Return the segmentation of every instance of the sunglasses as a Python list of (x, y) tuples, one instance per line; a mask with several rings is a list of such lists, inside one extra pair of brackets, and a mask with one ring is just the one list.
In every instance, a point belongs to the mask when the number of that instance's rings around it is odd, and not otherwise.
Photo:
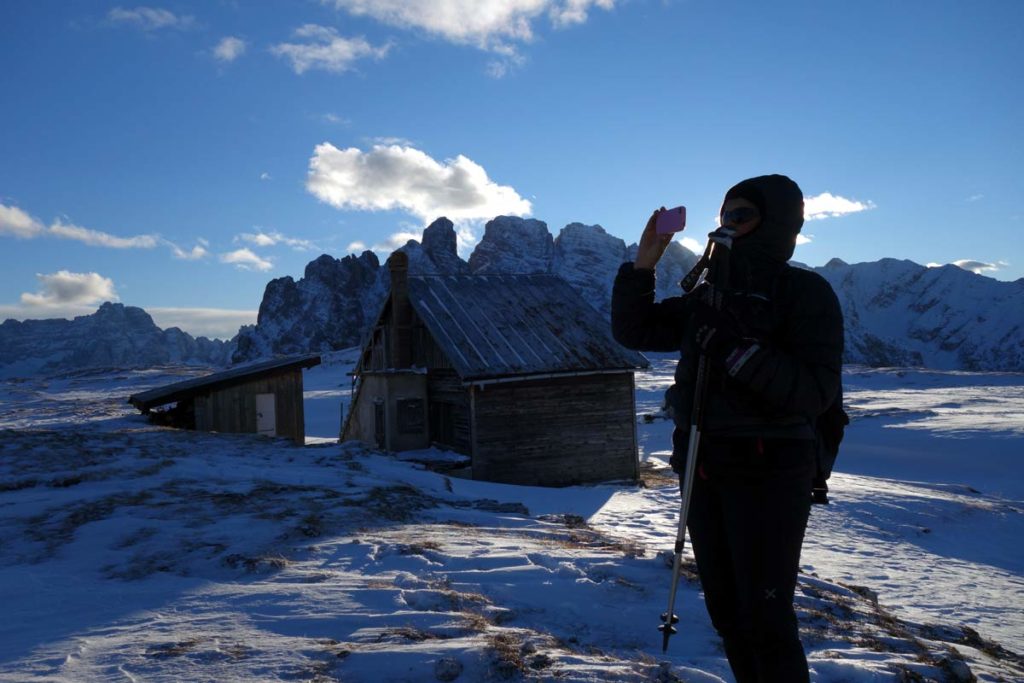
[(748, 207), (741, 207), (721, 213), (721, 225), (735, 225), (747, 223), (759, 217), (759, 212), (756, 208)]

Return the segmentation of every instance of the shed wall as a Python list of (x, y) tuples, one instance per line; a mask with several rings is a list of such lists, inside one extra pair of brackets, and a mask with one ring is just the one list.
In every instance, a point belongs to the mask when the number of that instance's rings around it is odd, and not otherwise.
[(195, 400), (195, 422), (198, 430), (234, 433), (257, 433), (257, 394), (273, 394), (275, 398), (275, 419), (277, 436), (289, 438), (301, 445), (304, 441), (303, 383), (301, 367), (283, 373), (262, 377), (237, 385), (212, 392), (205, 396), (197, 396)]
[[(343, 440), (359, 440), (370, 446), (393, 451), (400, 451), (424, 448), (430, 446), (427, 400), (427, 379), (423, 373), (366, 373), (362, 375), (360, 387), (343, 435)], [(378, 436), (378, 416), (383, 418)]]
[(473, 476), (477, 479), (515, 484), (557, 486), (621, 479), (637, 479), (638, 463), (636, 447), (633, 372), (620, 373), (503, 384), (487, 385), (473, 390), (474, 431)]

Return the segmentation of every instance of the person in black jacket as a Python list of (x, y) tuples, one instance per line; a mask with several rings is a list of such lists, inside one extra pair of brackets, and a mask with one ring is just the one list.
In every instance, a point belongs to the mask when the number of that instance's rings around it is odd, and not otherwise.
[[(694, 484), (687, 524), (708, 611), (738, 683), (796, 683), (809, 680), (808, 664), (800, 641), (793, 601), (815, 470), (815, 419), (830, 405), (840, 388), (844, 325), (839, 303), (828, 282), (815, 273), (788, 265), (803, 223), (803, 195), (796, 183), (783, 175), (746, 179), (727, 191), (720, 215), (721, 227), (709, 237), (727, 256), (727, 268), (703, 258), (682, 283), (689, 293), (655, 303), (655, 266), (672, 238), (655, 232), (656, 210), (643, 232), (635, 262), (623, 264), (615, 279), (612, 303), (613, 336), (627, 348), (649, 351), (680, 351), (681, 357), (666, 399), (675, 420), (672, 466), (682, 476), (686, 458), (697, 363), (701, 353), (708, 358), (709, 372)], [(713, 270), (706, 279), (697, 277), (710, 264)]]

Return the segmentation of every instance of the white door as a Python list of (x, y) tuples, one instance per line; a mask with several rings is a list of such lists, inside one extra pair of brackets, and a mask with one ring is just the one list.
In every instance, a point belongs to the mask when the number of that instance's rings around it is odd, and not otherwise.
[(257, 423), (257, 430), (259, 434), (269, 436), (276, 436), (276, 425), (275, 394), (256, 394), (256, 401)]

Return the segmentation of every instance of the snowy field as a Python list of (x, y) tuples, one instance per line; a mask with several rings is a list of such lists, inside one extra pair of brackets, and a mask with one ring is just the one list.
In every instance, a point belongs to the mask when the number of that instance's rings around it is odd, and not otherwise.
[[(352, 351), (306, 373), (307, 447), (255, 437), (186, 432), (152, 427), (125, 403), (129, 394), (195, 374), (184, 368), (101, 372), (0, 385), (0, 681), (732, 681), (688, 561), (678, 600), (679, 632), (663, 655), (657, 625), (667, 600), (670, 551), (678, 509), (678, 488), (667, 466), (670, 425), (660, 417), (661, 393), (671, 380), (672, 358), (654, 356), (651, 370), (638, 375), (637, 409), (644, 483), (547, 489), (488, 484), (444, 474), (459, 459), (434, 449), (394, 456), (336, 442), (341, 405), (349, 396)], [(850, 369), (844, 375), (852, 423), (831, 483), (833, 505), (813, 508), (797, 598), (803, 637), (816, 682), (1024, 680), (1024, 400), (1024, 375)]]

